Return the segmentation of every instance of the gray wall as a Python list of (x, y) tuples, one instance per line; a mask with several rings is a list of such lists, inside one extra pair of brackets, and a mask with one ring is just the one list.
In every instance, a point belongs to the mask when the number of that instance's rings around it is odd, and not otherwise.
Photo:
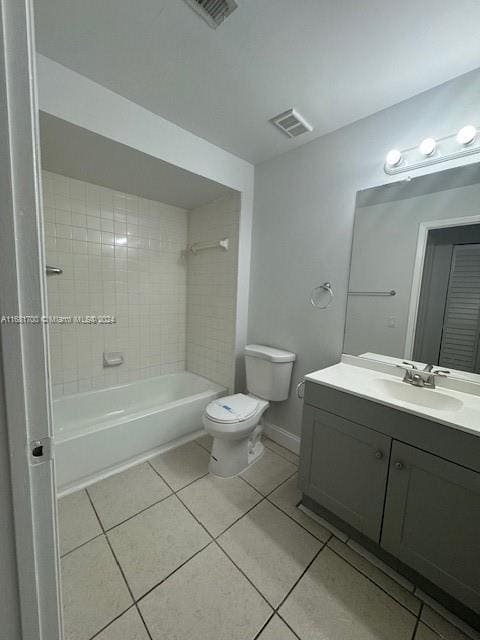
[[(389, 149), (395, 147), (404, 148), (418, 144), (423, 137), (448, 135), (469, 122), (477, 124), (480, 99), (480, 69), (443, 85), (266, 162), (256, 167), (249, 323), (248, 341), (269, 344), (295, 351), (298, 356), (293, 375), (295, 382), (307, 372), (338, 362), (342, 350), (348, 274), (356, 191), (397, 179), (387, 177), (383, 171), (384, 158)], [(265, 419), (297, 435), (300, 431), (301, 404), (292, 391), (289, 401), (273, 405)], [(327, 280), (333, 283), (336, 298), (330, 309), (323, 311), (314, 309), (309, 303), (310, 288)], [(474, 156), (454, 163), (462, 164), (476, 160)], [(422, 172), (438, 171), (438, 166)]]

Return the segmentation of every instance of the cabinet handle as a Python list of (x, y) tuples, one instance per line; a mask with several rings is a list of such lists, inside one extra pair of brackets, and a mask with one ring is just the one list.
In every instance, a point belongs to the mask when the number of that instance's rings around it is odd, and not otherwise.
[(376, 450), (374, 456), (375, 454), (375, 458), (379, 460), (383, 459), (384, 455), (383, 451), (381, 450)]
[(404, 464), (400, 461), (398, 461), (394, 463), (395, 468), (398, 470), (403, 470), (404, 466)]

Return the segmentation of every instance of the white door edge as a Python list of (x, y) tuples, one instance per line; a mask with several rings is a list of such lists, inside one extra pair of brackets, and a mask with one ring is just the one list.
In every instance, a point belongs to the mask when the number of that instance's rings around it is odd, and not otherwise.
[[(49, 443), (52, 435), (50, 415), (51, 398), (48, 373), (48, 340), (46, 327), (42, 324), (17, 324), (4, 322), (0, 327), (6, 417), (8, 433), (20, 611), (23, 639), (28, 640), (59, 640), (63, 637), (62, 630), (59, 567), (56, 527), (56, 509), (54, 475), (54, 463), (50, 456), (35, 459), (30, 456), (30, 443), (39, 439)], [(1, 0), (0, 101), (1, 182), (0, 197), (0, 315), (42, 317), (46, 313), (38, 129), (33, 24), (33, 8), (30, 0)]]

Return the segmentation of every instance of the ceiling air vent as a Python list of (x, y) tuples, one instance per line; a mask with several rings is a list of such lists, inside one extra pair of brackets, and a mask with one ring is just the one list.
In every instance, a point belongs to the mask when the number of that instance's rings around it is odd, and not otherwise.
[(237, 8), (237, 3), (233, 0), (185, 0), (212, 28), (216, 28), (223, 23), (226, 18)]
[(289, 137), (296, 137), (307, 132), (311, 132), (313, 128), (296, 110), (292, 108), (272, 118), (271, 122), (284, 132)]

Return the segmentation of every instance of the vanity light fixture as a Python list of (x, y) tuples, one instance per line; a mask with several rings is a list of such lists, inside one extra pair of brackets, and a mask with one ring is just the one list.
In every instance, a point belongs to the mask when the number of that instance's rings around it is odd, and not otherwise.
[(401, 152), (397, 149), (393, 149), (388, 152), (388, 153), (386, 157), (386, 162), (387, 166), (391, 167), (395, 167), (399, 165), (402, 160), (402, 156)]
[(475, 126), (471, 125), (468, 125), (460, 129), (456, 137), (458, 143), (465, 146), (471, 144), (475, 139), (477, 135), (477, 130)]
[(387, 155), (384, 165), (384, 170), (387, 175), (395, 175), (399, 173), (410, 171), (431, 165), (441, 163), (476, 154), (480, 154), (480, 127), (470, 124), (463, 127), (456, 132), (440, 138), (426, 137), (418, 145), (404, 149), (391, 149)]
[(431, 156), (435, 153), (437, 146), (436, 140), (431, 137), (423, 139), (419, 146), (419, 150), (421, 154), (427, 157)]

